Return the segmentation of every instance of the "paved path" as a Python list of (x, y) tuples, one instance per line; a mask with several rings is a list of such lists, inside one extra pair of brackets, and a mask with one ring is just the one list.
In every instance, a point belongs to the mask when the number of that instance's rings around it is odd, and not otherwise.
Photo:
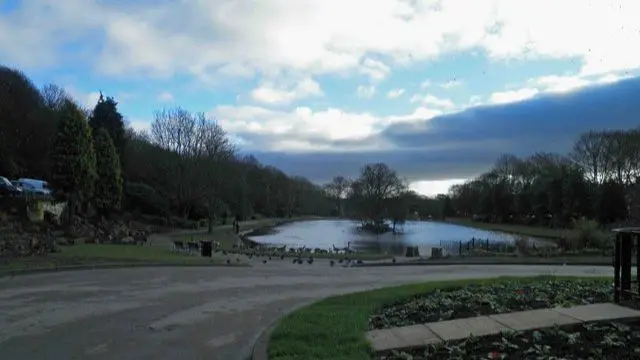
[(264, 328), (288, 311), (326, 296), (406, 283), (435, 280), (503, 276), (507, 275), (522, 276), (541, 274), (574, 275), (612, 275), (611, 267), (530, 266), (459, 266), (343, 268), (329, 266), (327, 261), (319, 260), (312, 265), (294, 265), (287, 261), (273, 261), (266, 264), (257, 263), (251, 268), (212, 267), (208, 268), (137, 268), (68, 272), (0, 278), (0, 352), (2, 360), (134, 359), (138, 360), (191, 359), (246, 359), (256, 338)]
[(396, 349), (404, 349), (422, 347), (444, 341), (461, 340), (472, 336), (483, 336), (497, 334), (504, 331), (522, 331), (594, 321), (612, 320), (630, 318), (640, 318), (640, 311), (609, 303), (601, 303), (563, 308), (543, 309), (508, 313), (451, 320), (371, 331), (366, 334), (376, 351), (386, 351)]

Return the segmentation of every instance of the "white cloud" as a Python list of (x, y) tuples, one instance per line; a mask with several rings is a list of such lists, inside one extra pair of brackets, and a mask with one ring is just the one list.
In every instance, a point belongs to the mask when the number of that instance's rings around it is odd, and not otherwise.
[(242, 133), (249, 132), (261, 136), (268, 140), (270, 136), (278, 136), (270, 145), (270, 149), (306, 150), (303, 144), (306, 138), (313, 138), (327, 142), (341, 140), (354, 140), (363, 139), (376, 133), (377, 127), (381, 122), (380, 118), (368, 113), (349, 113), (339, 109), (331, 108), (321, 111), (314, 111), (307, 107), (298, 107), (289, 112), (268, 109), (255, 106), (218, 106), (211, 113), (226, 130), (232, 133)]
[(450, 89), (458, 87), (462, 85), (462, 81), (458, 80), (453, 80), (446, 82), (439, 85), (444, 89)]
[(149, 131), (151, 127), (151, 121), (149, 120), (138, 118), (131, 118), (127, 119), (127, 121), (130, 127), (131, 127), (135, 130), (140, 131)]
[[(231, 135), (243, 137), (247, 134), (259, 139), (260, 143), (246, 142), (248, 150), (257, 147), (262, 150), (305, 151), (346, 151), (375, 149), (380, 150), (391, 145), (384, 140), (375, 136), (391, 124), (404, 123), (418, 123), (422, 120), (429, 119), (442, 114), (441, 110), (418, 107), (410, 113), (383, 117), (374, 115), (370, 113), (354, 113), (335, 108), (328, 108), (323, 110), (315, 111), (307, 107), (297, 107), (290, 111), (268, 109), (263, 107), (255, 106), (225, 106), (215, 107), (210, 113)], [(334, 141), (343, 141), (345, 145), (335, 145)], [(354, 143), (364, 139), (368, 140), (360, 144)]]
[(371, 85), (367, 86), (361, 85), (357, 87), (356, 93), (358, 97), (363, 98), (372, 98), (376, 91), (375, 86)]
[(291, 84), (277, 85), (272, 81), (265, 82), (251, 92), (251, 96), (255, 101), (267, 104), (278, 105), (288, 104), (296, 100), (307, 98), (313, 96), (319, 96), (323, 95), (320, 85), (316, 81), (311, 78), (306, 78), (299, 80), (293, 87)]
[(428, 80), (424, 80), (420, 85), (421, 88), (424, 89), (431, 87), (433, 85), (432, 81), (427, 79)]
[[(257, 72), (272, 75), (292, 70), (309, 75), (358, 71), (380, 81), (389, 73), (389, 65), (367, 57), (370, 53), (398, 62), (433, 60), (446, 53), (483, 48), (493, 59), (516, 58), (550, 58), (577, 59), (582, 62), (581, 75), (605, 74), (617, 70), (640, 68), (640, 34), (637, 21), (640, 3), (634, 0), (600, 1), (566, 0), (562, 2), (547, 0), (478, 0), (460, 5), (459, 1), (449, 0), (433, 3), (421, 1), (389, 0), (370, 1), (300, 0), (293, 5), (286, 0), (256, 2), (251, 0), (162, 2), (149, 7), (147, 2), (122, 4), (116, 8), (98, 0), (58, 2), (54, 5), (44, 0), (23, 1), (18, 12), (0, 15), (0, 55), (6, 62), (35, 67), (86, 60), (90, 49), (99, 48), (96, 69), (103, 73), (166, 76), (174, 74), (190, 74), (202, 79), (215, 79), (217, 75), (250, 76)], [(89, 44), (69, 53), (69, 44), (77, 44), (82, 39)], [(105, 43), (95, 44), (96, 34), (104, 34)]]
[(360, 70), (363, 74), (367, 75), (374, 81), (378, 81), (383, 79), (390, 73), (391, 69), (386, 65), (380, 61), (369, 58), (365, 58), (363, 62)]
[(78, 89), (73, 86), (67, 86), (63, 88), (73, 99), (77, 101), (79, 105), (85, 108), (89, 109), (93, 109), (97, 103), (99, 99), (100, 95), (100, 91), (95, 91), (85, 92)]
[(405, 90), (401, 88), (396, 88), (398, 89), (393, 89), (388, 92), (387, 95), (388, 98), (397, 98), (403, 95), (405, 91)]
[(495, 104), (501, 104), (520, 101), (528, 99), (533, 97), (539, 93), (539, 90), (534, 88), (522, 88), (522, 89), (499, 92), (492, 93), (490, 97), (490, 103)]
[(170, 103), (174, 101), (174, 96), (169, 92), (165, 91), (158, 94), (157, 99), (157, 101), (165, 103)]
[(529, 85), (539, 86), (543, 88), (545, 92), (566, 92), (574, 90), (591, 84), (591, 81), (585, 79), (578, 76), (563, 76), (552, 75), (548, 76), (544, 76), (539, 78), (531, 79), (528, 82)]
[(424, 104), (439, 108), (447, 109), (451, 109), (455, 108), (455, 104), (449, 99), (443, 98), (439, 98), (430, 94), (425, 95), (421, 95), (415, 94), (417, 95), (412, 96), (410, 100), (411, 103), (420, 102)]

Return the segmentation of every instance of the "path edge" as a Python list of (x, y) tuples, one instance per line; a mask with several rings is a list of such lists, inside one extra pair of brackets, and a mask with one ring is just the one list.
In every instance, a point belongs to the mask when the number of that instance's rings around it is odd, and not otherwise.
[(111, 269), (126, 268), (149, 267), (249, 267), (251, 266), (242, 264), (238, 265), (234, 264), (185, 264), (163, 263), (113, 263), (111, 264), (99, 264), (89, 265), (65, 266), (46, 268), (22, 269), (18, 270), (0, 271), (0, 278), (34, 274), (53, 273), (68, 271), (81, 271), (90, 270)]
[(488, 266), (502, 265), (543, 266), (547, 265), (556, 266), (613, 266), (613, 259), (611, 264), (603, 262), (591, 261), (542, 261), (538, 262), (532, 261), (485, 261), (471, 260), (469, 261), (412, 261), (391, 263), (387, 262), (382, 263), (372, 263), (354, 264), (353, 267), (373, 267), (396, 266), (449, 266), (458, 265), (462, 266), (469, 265), (490, 265)]
[(283, 317), (279, 317), (266, 328), (262, 331), (255, 342), (253, 346), (251, 355), (250, 360), (269, 360), (268, 350), (270, 338), (273, 332), (276, 328), (282, 318)]

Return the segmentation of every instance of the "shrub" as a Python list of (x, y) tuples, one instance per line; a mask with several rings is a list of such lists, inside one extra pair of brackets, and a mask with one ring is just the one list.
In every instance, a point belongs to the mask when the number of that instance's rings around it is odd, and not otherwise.
[(530, 251), (529, 240), (527, 237), (523, 236), (516, 236), (514, 240), (514, 244), (516, 248), (518, 253), (524, 255), (528, 255)]
[(164, 216), (168, 212), (169, 205), (165, 198), (152, 187), (142, 183), (136, 183), (126, 182), (124, 188), (125, 200), (123, 206), (123, 208), (129, 211), (133, 211), (137, 210), (143, 213), (160, 216)]
[(609, 249), (612, 245), (611, 236), (608, 235), (601, 230), (598, 223), (596, 221), (582, 218), (573, 222), (573, 231), (568, 238), (568, 245), (571, 250), (581, 250), (586, 248), (595, 249)]

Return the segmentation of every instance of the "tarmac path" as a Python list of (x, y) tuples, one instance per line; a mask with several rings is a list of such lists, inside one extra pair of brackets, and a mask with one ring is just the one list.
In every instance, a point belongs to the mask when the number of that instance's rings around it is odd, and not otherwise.
[(255, 262), (253, 267), (242, 268), (220, 267), (164, 267), (74, 271), (0, 278), (0, 359), (5, 360), (70, 360), (74, 359), (103, 360), (181, 360), (200, 359), (243, 360), (249, 358), (253, 344), (261, 332), (280, 317), (293, 309), (329, 296), (381, 287), (434, 280), (537, 275), (581, 275), (592, 276), (613, 275), (612, 267), (575, 266), (487, 265), (353, 267), (330, 267), (327, 261), (317, 260), (314, 264), (295, 265), (286, 260), (277, 260), (266, 263)]

